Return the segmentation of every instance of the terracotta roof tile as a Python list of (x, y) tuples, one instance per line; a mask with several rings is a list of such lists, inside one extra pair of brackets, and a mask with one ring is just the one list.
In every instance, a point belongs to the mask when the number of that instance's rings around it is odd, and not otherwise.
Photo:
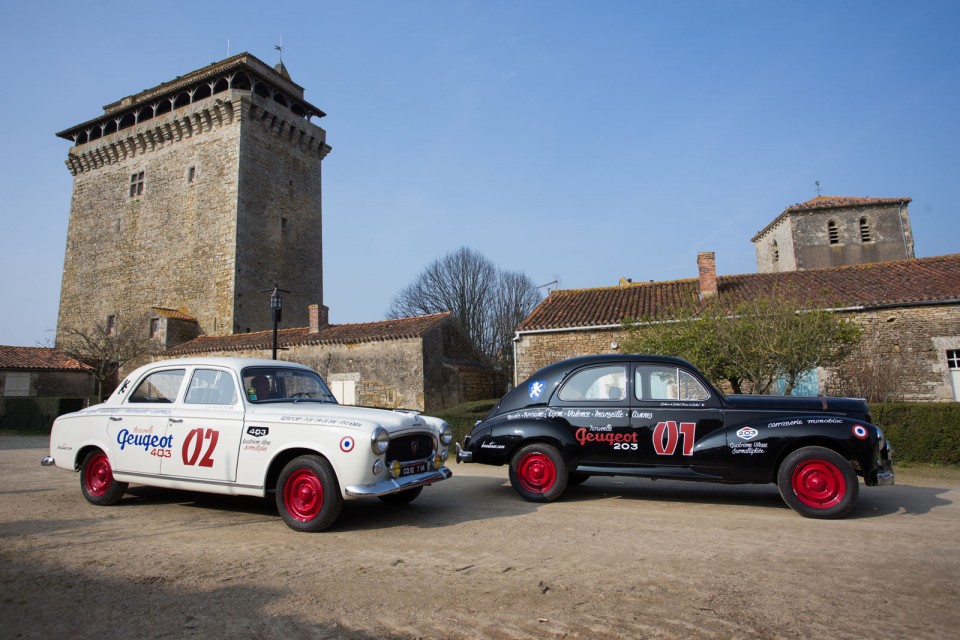
[[(282, 329), (278, 331), (278, 347), (329, 344), (350, 344), (421, 337), (430, 330), (452, 316), (450, 312), (367, 323), (330, 325), (315, 333), (310, 333), (308, 327)], [(272, 330), (224, 336), (202, 336), (166, 351), (165, 356), (228, 351), (237, 351), (272, 348)]]
[[(940, 301), (960, 301), (960, 254), (927, 258), (790, 272), (717, 276), (718, 300), (731, 307), (759, 296), (773, 294), (791, 298), (807, 308), (877, 307), (890, 305), (928, 303)], [(699, 302), (699, 279), (692, 278), (684, 280), (634, 284), (623, 286), (590, 289), (553, 291), (522, 323), (518, 330), (523, 331), (580, 327), (620, 325), (627, 319), (670, 319), (684, 302)]]
[(197, 322), (196, 318), (184, 312), (179, 310), (161, 307), (151, 307), (151, 309), (161, 316), (171, 319), (181, 320), (193, 322)]
[(88, 366), (62, 352), (55, 349), (35, 347), (0, 346), (0, 369), (45, 370), (69, 370), (80, 371), (89, 370)]
[(879, 204), (893, 204), (902, 203), (907, 204), (913, 201), (909, 198), (881, 198), (838, 196), (818, 196), (810, 200), (787, 207), (784, 211), (793, 211), (850, 207), (863, 206), (871, 206)]

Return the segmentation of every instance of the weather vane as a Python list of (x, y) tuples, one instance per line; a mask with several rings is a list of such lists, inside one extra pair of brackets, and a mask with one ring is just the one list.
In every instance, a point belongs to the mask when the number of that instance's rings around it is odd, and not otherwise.
[(282, 37), (281, 35), (280, 40), (278, 45), (274, 45), (274, 47), (279, 53), (280, 60), (282, 63), (282, 53), (283, 49), (282, 42)]
[(815, 181), (815, 182), (817, 194), (819, 196), (821, 195), (822, 189), (821, 189), (819, 180)]

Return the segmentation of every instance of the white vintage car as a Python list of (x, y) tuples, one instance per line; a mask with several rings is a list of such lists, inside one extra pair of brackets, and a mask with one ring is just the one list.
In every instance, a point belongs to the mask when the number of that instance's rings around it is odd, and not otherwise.
[(339, 405), (319, 375), (307, 366), (280, 361), (231, 358), (191, 358), (156, 362), (137, 369), (125, 378), (106, 402), (57, 418), (51, 430), (50, 453), (41, 463), (80, 472), (81, 492), (92, 504), (109, 505), (120, 501), (129, 483), (235, 495), (265, 496), (275, 492), (277, 508), (286, 524), (297, 531), (323, 531), (337, 519), (343, 501), (372, 495), (389, 504), (405, 504), (418, 497), (423, 487), (452, 476), (445, 464), (452, 433), (446, 421), (412, 412)]

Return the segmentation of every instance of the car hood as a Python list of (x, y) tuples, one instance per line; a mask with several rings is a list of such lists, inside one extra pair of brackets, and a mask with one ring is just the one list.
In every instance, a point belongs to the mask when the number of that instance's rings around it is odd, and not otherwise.
[(293, 423), (320, 424), (372, 430), (379, 425), (391, 433), (404, 430), (429, 428), (439, 421), (409, 410), (391, 410), (343, 405), (308, 402), (280, 402), (247, 407), (247, 419)]
[(725, 398), (727, 407), (734, 409), (806, 412), (835, 412), (845, 414), (854, 414), (865, 417), (868, 413), (867, 403), (862, 399), (820, 396), (815, 397), (775, 396), (747, 395), (727, 395)]

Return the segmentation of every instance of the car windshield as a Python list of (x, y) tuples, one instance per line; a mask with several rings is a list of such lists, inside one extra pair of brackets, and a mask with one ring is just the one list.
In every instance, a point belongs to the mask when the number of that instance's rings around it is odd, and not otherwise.
[(335, 398), (318, 374), (310, 370), (277, 366), (278, 367), (248, 367), (243, 370), (244, 395), (250, 403), (294, 402), (310, 401), (315, 402), (337, 403)]

